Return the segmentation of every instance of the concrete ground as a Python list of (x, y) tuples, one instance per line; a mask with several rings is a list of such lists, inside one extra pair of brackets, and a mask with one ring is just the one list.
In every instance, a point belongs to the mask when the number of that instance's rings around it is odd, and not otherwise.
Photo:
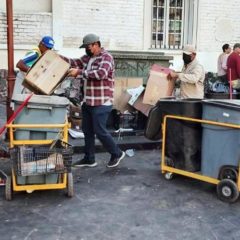
[[(97, 153), (98, 166), (91, 169), (73, 169), (75, 196), (70, 199), (65, 196), (63, 191), (58, 190), (44, 191), (37, 191), (30, 194), (24, 192), (14, 194), (14, 199), (9, 202), (4, 200), (4, 188), (0, 187), (0, 240), (16, 239), (33, 240), (41, 240), (45, 239), (54, 240), (128, 240), (132, 239), (141, 240), (169, 239), (180, 240), (209, 240), (240, 239), (240, 200), (234, 204), (228, 204), (220, 201), (216, 195), (215, 187), (209, 184), (176, 175), (171, 181), (165, 180), (159, 169), (160, 157), (160, 150), (136, 150), (134, 157), (126, 157), (116, 169), (110, 170), (106, 168), (109, 156), (105, 153)], [(0, 167), (9, 172), (9, 160), (0, 160)], [(74, 155), (74, 161), (82, 156)]]

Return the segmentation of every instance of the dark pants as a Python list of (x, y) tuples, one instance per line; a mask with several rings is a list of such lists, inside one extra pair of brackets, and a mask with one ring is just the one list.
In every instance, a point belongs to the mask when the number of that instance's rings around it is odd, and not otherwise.
[(104, 147), (112, 156), (113, 157), (118, 157), (121, 155), (121, 151), (114, 141), (112, 137), (106, 128), (108, 117), (112, 109), (112, 106), (103, 106), (105, 105), (97, 106), (89, 106), (84, 103), (82, 106), (82, 129), (85, 136), (85, 148), (84, 146), (85, 159), (94, 160), (95, 160), (95, 134), (100, 141)]

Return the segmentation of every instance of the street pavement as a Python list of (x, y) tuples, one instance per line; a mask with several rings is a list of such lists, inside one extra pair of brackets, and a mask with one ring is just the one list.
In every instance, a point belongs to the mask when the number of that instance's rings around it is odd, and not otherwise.
[[(30, 194), (25, 192), (15, 193), (12, 201), (5, 201), (4, 196), (4, 187), (0, 187), (0, 236), (0, 240), (21, 239), (28, 240), (32, 239), (37, 240), (47, 239), (52, 240), (125, 240), (163, 240), (167, 239), (176, 240), (211, 240), (240, 239), (240, 200), (233, 204), (221, 202), (216, 195), (215, 186), (185, 177), (175, 176), (170, 182), (164, 178), (160, 171), (160, 150), (135, 150), (133, 157), (125, 157), (118, 167), (114, 169), (105, 168), (110, 156), (106, 153), (96, 153), (98, 166), (90, 169), (73, 168), (75, 197), (71, 198), (66, 197), (63, 190), (37, 191)], [(10, 172), (10, 159), (1, 159), (0, 165), (6, 172)], [(74, 154), (74, 162), (83, 155)]]
[[(226, 240), (240, 240), (240, 200), (233, 204), (224, 203), (217, 198), (215, 186), (210, 184), (184, 177), (176, 176), (168, 182), (160, 172), (160, 161), (161, 151), (156, 147), (151, 150), (146, 150), (142, 147), (136, 149), (133, 157), (125, 157), (118, 167), (114, 169), (107, 169), (106, 165), (109, 159), (109, 155), (101, 150), (96, 155), (98, 166), (90, 169), (73, 168), (75, 197), (67, 198), (64, 190), (36, 191), (30, 194), (25, 192), (15, 193), (12, 201), (5, 201), (4, 187), (0, 187), (0, 240), (20, 239), (29, 240), (106, 240), (163, 240), (167, 239), (174, 240)], [(11, 163), (8, 158), (0, 158), (0, 168), (10, 175)], [(0, 103), (0, 127), (6, 122), (5, 106)], [(71, 140), (81, 153), (82, 140)], [(82, 154), (74, 154), (73, 161), (81, 158)], [(136, 145), (132, 143), (126, 147), (147, 146), (140, 144)], [(128, 141), (130, 137), (124, 135), (123, 140)], [(139, 142), (137, 137), (131, 141)]]

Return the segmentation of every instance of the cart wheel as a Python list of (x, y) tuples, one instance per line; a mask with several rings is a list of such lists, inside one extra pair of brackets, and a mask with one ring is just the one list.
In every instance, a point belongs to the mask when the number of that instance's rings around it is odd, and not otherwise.
[(12, 199), (13, 192), (12, 187), (12, 177), (10, 176), (8, 176), (6, 180), (5, 191), (5, 196), (6, 200), (11, 201)]
[(35, 191), (33, 190), (26, 190), (27, 193), (30, 194)]
[(238, 188), (236, 184), (233, 180), (229, 179), (224, 179), (220, 181), (217, 186), (217, 194), (220, 200), (231, 203), (235, 202), (238, 198), (239, 197), (239, 193)]
[(230, 179), (234, 181), (235, 182), (237, 182), (238, 174), (237, 170), (231, 167), (227, 167), (223, 168), (220, 172), (219, 177), (220, 180), (226, 179)]
[(164, 175), (165, 179), (167, 180), (171, 180), (173, 177), (173, 173), (169, 172), (166, 172)]
[(73, 177), (72, 173), (67, 173), (67, 195), (68, 197), (72, 197), (74, 196), (73, 181)]

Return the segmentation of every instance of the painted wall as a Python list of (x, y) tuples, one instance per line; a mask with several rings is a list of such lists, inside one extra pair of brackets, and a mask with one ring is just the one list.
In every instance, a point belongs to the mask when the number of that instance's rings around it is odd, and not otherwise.
[[(57, 48), (61, 53), (71, 57), (79, 57), (83, 52), (78, 49), (83, 37), (86, 33), (93, 32), (100, 35), (102, 43), (107, 49), (116, 50), (144, 50), (155, 51), (145, 46), (146, 40), (146, 31), (149, 25), (149, 14), (147, 15), (145, 9), (149, 8), (150, 0), (95, 0), (25, 0), (23, 4), (22, 0), (14, 1), (14, 18), (15, 62), (19, 60), (23, 53), (33, 45), (36, 45), (42, 36), (48, 34), (53, 35), (57, 43)], [(240, 9), (239, 0), (199, 0), (199, 7), (197, 39), (197, 56), (199, 60), (203, 65), (206, 71), (211, 71), (216, 72), (217, 58), (221, 51), (221, 46), (225, 43), (233, 44), (240, 41), (240, 30), (238, 22)], [(0, 68), (6, 68), (7, 64), (6, 53), (6, 15), (4, 6), (5, 0), (0, 0)], [(173, 67), (176, 71), (182, 68), (181, 51), (163, 51), (168, 55), (174, 55)], [(24, 10), (20, 7), (25, 5), (27, 6)]]

